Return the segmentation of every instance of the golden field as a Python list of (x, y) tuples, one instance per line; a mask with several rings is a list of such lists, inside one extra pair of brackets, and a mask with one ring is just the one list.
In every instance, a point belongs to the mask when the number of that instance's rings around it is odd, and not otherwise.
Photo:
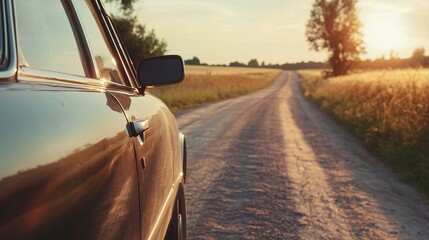
[(335, 78), (323, 79), (320, 71), (299, 71), (301, 78), (301, 86), (305, 95), (315, 101), (324, 109), (334, 115), (339, 121), (343, 123), (354, 133), (364, 141), (365, 145), (395, 170), (401, 178), (415, 185), (429, 195), (429, 69), (410, 69), (408, 70), (392, 70), (363, 72)]
[(201, 66), (186, 66), (186, 75), (185, 80), (181, 83), (176, 85), (153, 88), (147, 90), (151, 93), (160, 98), (174, 111), (180, 110), (194, 106), (198, 104), (215, 101), (223, 98), (234, 97), (252, 92), (270, 85), (275, 78), (279, 74), (280, 70), (271, 69), (249, 68), (221, 67)]

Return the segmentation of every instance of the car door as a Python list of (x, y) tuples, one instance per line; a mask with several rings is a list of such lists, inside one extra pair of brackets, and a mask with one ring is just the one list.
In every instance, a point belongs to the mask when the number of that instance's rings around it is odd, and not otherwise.
[[(171, 194), (173, 181), (173, 167), (171, 146), (165, 122), (164, 114), (151, 96), (139, 93), (136, 88), (108, 88), (109, 93), (113, 95), (120, 102), (129, 123), (133, 122), (142, 124), (147, 128), (143, 134), (132, 139), (135, 147), (135, 155), (137, 162), (137, 173), (139, 180), (141, 227), (141, 239), (147, 239), (161, 237), (155, 234), (166, 232), (171, 211), (171, 203), (175, 197)], [(131, 82), (135, 83), (132, 66), (128, 68), (126, 54), (122, 49), (108, 18), (98, 0), (94, 6), (92, 1), (72, 0), (73, 5), (77, 12), (77, 16), (83, 27), (83, 31), (88, 40), (90, 50), (95, 57), (94, 62), (105, 68), (109, 59), (117, 59), (117, 63), (123, 67), (119, 75)], [(110, 74), (106, 74), (103, 78), (111, 78)], [(101, 69), (100, 73), (107, 72)]]
[(141, 229), (142, 239), (156, 239), (157, 234), (165, 233), (171, 214), (171, 210), (175, 196), (173, 193), (173, 178), (174, 176), (172, 159), (173, 155), (167, 130), (165, 127), (164, 116), (150, 96), (143, 96), (122, 91), (118, 91), (113, 93), (118, 99), (131, 98), (130, 107), (126, 109), (126, 113), (129, 118), (130, 122), (145, 124), (145, 132), (134, 138), (134, 144), (136, 151), (136, 158), (138, 159), (137, 168), (139, 180), (141, 215), (142, 222)]
[[(24, 0), (0, 2), (6, 13), (1, 16), (2, 21), (10, 24), (5, 29), (2, 40), (8, 44), (9, 59), (18, 59), (18, 66), (10, 65), (0, 68), (0, 210), (0, 239), (139, 239), (140, 233), (138, 182), (133, 142), (126, 132), (127, 121), (121, 105), (106, 89), (131, 89), (123, 79), (114, 65), (100, 59), (94, 62), (82, 29), (79, 25), (71, 1)], [(12, 26), (16, 22), (16, 32)]]

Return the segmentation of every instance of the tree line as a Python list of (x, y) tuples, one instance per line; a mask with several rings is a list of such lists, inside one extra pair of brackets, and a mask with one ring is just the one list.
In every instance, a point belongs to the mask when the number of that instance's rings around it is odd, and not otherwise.
[(247, 64), (241, 62), (235, 61), (228, 64), (212, 64), (202, 63), (199, 58), (194, 56), (192, 59), (185, 60), (185, 64), (188, 65), (212, 66), (219, 66), (240, 67), (263, 68), (269, 68), (289, 70), (308, 69), (324, 69), (328, 67), (328, 64), (323, 62), (307, 61), (309, 62), (300, 61), (302, 62), (292, 63), (274, 64), (270, 63), (266, 64), (263, 60), (260, 64), (257, 59), (251, 59)]
[(410, 58), (399, 58), (395, 56), (393, 51), (388, 58), (384, 56), (374, 60), (363, 60), (355, 63), (356, 69), (391, 69), (410, 68), (414, 68), (429, 67), (429, 56), (425, 56), (425, 49), (421, 47), (415, 49)]
[[(429, 56), (425, 56), (425, 49), (420, 47), (415, 49), (411, 56), (408, 58), (397, 58), (393, 51), (387, 59), (385, 56), (372, 60), (371, 59), (350, 61), (349, 65), (353, 66), (353, 70), (368, 70), (389, 69), (412, 68), (429, 67)], [(313, 69), (330, 69), (329, 62), (320, 62), (312, 61), (304, 62), (304, 61), (293, 63), (273, 64), (271, 63), (267, 64), (263, 61), (260, 65), (257, 59), (253, 59), (246, 63), (235, 61), (228, 64), (209, 64), (201, 62), (198, 57), (195, 56), (191, 59), (184, 60), (186, 65), (216, 66), (244, 67), (261, 68), (272, 68), (288, 70)]]

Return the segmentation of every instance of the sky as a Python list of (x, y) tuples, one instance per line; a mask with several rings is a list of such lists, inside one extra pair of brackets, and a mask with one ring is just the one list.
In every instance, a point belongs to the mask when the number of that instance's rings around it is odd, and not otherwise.
[[(150, 29), (154, 29), (157, 37), (165, 40), (168, 45), (168, 53), (181, 55), (185, 59), (189, 59), (195, 56), (202, 62), (210, 64), (227, 64), (234, 61), (246, 63), (250, 60), (256, 58), (259, 62), (272, 63), (278, 63), (308, 61), (326, 61), (328, 52), (319, 52), (311, 51), (305, 37), (305, 25), (309, 18), (311, 8), (314, 0), (142, 0), (136, 4), (139, 20)], [(363, 25), (362, 31), (366, 42), (366, 53), (362, 58), (377, 58), (382, 56), (389, 57), (392, 52), (395, 57), (409, 57), (415, 48), (424, 47), (429, 53), (429, 29), (425, 24), (429, 22), (429, 0), (360, 0), (357, 6), (358, 12)]]

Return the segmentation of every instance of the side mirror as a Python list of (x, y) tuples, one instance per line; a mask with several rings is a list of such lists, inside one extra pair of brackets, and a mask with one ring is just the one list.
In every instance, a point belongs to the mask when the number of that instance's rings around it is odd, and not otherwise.
[(183, 60), (180, 56), (176, 55), (167, 55), (163, 56), (155, 57), (143, 59), (139, 64), (137, 70), (137, 77), (140, 84), (145, 87), (150, 86), (159, 86), (180, 83), (184, 78), (184, 65)]

